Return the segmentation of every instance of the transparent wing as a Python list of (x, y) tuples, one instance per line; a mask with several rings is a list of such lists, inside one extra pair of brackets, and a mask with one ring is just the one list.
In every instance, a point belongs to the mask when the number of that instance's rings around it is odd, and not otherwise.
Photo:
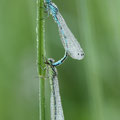
[(63, 107), (62, 109), (61, 99), (59, 91), (59, 87), (57, 75), (55, 75), (51, 81), (50, 85), (51, 83), (51, 102), (50, 100), (51, 106), (51, 120), (64, 120)]
[(83, 59), (84, 55), (84, 53), (79, 43), (74, 36), (66, 24), (61, 14), (58, 12), (57, 15), (56, 14), (59, 24), (58, 25), (59, 29), (60, 37), (61, 35), (61, 40), (65, 49), (68, 53), (73, 59), (78, 59), (79, 60)]

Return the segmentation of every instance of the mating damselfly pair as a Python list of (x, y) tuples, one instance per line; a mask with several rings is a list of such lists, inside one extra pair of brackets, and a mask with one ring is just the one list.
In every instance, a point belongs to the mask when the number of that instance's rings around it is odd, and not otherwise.
[(59, 11), (57, 6), (50, 0), (44, 0), (44, 1), (46, 8), (47, 12), (52, 15), (53, 19), (57, 24), (61, 40), (65, 50), (65, 54), (64, 55), (61, 59), (56, 62), (52, 59), (47, 59), (49, 60), (45, 63), (48, 64), (51, 71), (52, 69), (52, 75), (50, 79), (51, 93), (51, 100), (50, 104), (51, 112), (51, 120), (64, 120), (63, 108), (62, 107), (60, 95), (59, 90), (58, 80), (57, 75), (57, 71), (56, 66), (61, 65), (66, 59), (68, 55), (72, 57), (74, 59), (80, 60), (84, 58), (84, 53), (79, 43), (74, 36), (66, 24), (66, 23)]
[(64, 57), (58, 61), (54, 63), (53, 62), (53, 66), (57, 66), (63, 63), (65, 59), (66, 59), (68, 55), (72, 57), (74, 59), (80, 60), (84, 58), (84, 53), (79, 43), (76, 39), (75, 37), (70, 30), (67, 25), (65, 21), (59, 11), (58, 7), (50, 0), (44, 0), (44, 1), (46, 8), (47, 12), (48, 10), (48, 14), (51, 14), (55, 22), (57, 23), (60, 36), (62, 43), (64, 47), (65, 51)]

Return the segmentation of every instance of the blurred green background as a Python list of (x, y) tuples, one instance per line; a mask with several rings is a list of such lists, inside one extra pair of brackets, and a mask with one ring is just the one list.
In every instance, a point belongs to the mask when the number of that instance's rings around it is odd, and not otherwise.
[[(66, 120), (120, 120), (120, 52), (120, 13), (119, 15), (120, 7), (120, 0), (57, 0), (53, 0), (56, 4), (67, 23), (69, 27), (76, 37), (80, 43), (85, 52), (85, 58), (81, 61), (74, 60), (70, 57), (66, 60), (64, 64), (59, 67), (58, 66), (60, 90), (61, 94), (65, 117)], [(36, 34), (35, 30), (36, 24), (36, 0), (0, 0), (0, 120), (38, 120), (38, 84), (36, 58)], [(60, 59), (63, 56), (64, 52), (63, 46), (62, 46), (56, 24), (50, 15), (50, 17), (46, 19), (46, 49), (47, 57), (52, 57), (56, 60)]]

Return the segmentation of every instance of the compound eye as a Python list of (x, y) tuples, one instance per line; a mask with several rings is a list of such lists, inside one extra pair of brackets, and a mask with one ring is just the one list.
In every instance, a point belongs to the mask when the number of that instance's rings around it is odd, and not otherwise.
[(54, 61), (50, 60), (51, 63)]

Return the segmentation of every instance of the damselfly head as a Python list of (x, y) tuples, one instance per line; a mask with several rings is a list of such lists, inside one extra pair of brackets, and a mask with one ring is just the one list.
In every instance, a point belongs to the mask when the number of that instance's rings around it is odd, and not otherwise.
[(47, 58), (49, 59), (45, 61), (45, 64), (52, 65), (52, 63), (56, 62), (55, 61), (55, 60), (51, 58)]
[(51, 1), (52, 0), (44, 0), (45, 3), (49, 4)]
[(51, 58), (48, 58), (48, 61), (52, 62), (51, 63), (55, 62), (55, 60)]

